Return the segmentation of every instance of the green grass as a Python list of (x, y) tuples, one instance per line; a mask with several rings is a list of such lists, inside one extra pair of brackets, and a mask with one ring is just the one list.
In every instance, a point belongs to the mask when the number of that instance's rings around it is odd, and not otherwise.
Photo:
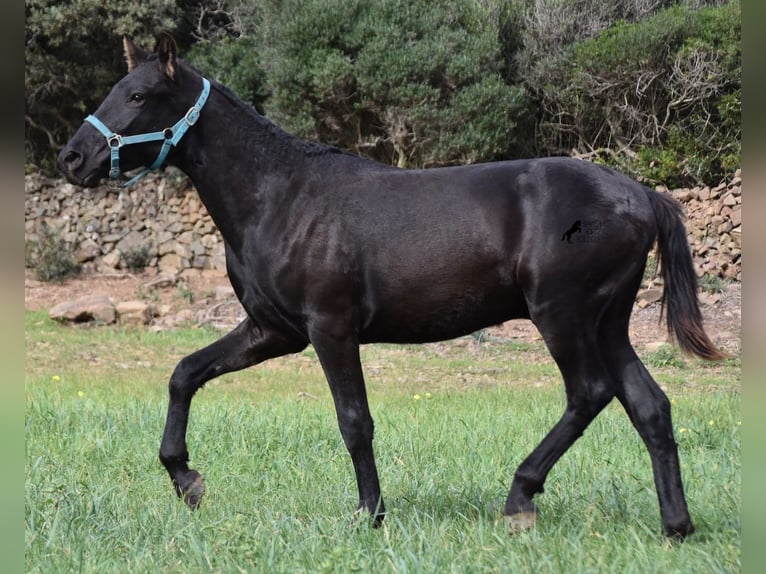
[(740, 361), (711, 366), (687, 358), (681, 368), (669, 360), (650, 368), (671, 399), (689, 505), (699, 532), (682, 545), (663, 539), (648, 455), (617, 402), (609, 406), (550, 473), (545, 494), (537, 498), (541, 514), (536, 530), (511, 537), (502, 520), (503, 504), (515, 467), (542, 438), (562, 413), (564, 398), (557, 370), (540, 344), (521, 344), (470, 336), (453, 342), (415, 347), (369, 346), (363, 349), (371, 406), (376, 422), (376, 453), (388, 514), (382, 529), (371, 529), (367, 521), (351, 521), (357, 497), (351, 464), (337, 429), (331, 398), (312, 349), (210, 382), (194, 399), (188, 436), (192, 465), (205, 475), (208, 492), (199, 510), (191, 513), (175, 496), (157, 455), (165, 414), (168, 377), (179, 358), (219, 336), (206, 328), (159, 333), (115, 327), (61, 327), (41, 312), (26, 314), (26, 537), (26, 572), (517, 572), (739, 572), (740, 568)]

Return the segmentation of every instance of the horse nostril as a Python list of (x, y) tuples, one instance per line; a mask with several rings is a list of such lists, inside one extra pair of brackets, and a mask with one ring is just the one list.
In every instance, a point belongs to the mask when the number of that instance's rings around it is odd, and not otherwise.
[(58, 162), (59, 166), (62, 171), (71, 173), (71, 172), (79, 167), (83, 160), (82, 154), (72, 149), (63, 149), (58, 156)]

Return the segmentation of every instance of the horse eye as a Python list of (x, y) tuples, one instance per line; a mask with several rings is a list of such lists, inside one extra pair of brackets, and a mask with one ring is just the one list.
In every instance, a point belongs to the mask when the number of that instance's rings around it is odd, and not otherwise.
[(139, 93), (135, 93), (130, 96), (130, 101), (133, 103), (142, 103), (145, 99), (144, 95)]

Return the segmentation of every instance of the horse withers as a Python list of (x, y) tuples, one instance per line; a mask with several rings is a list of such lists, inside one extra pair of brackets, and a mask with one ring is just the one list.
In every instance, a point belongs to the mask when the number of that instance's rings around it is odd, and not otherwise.
[(705, 333), (697, 297), (696, 277), (678, 202), (607, 168), (569, 158), (531, 159), (431, 169), (402, 169), (373, 162), (328, 146), (301, 141), (277, 127), (219, 83), (207, 79), (177, 57), (175, 41), (163, 33), (153, 54), (124, 39), (129, 73), (115, 85), (93, 116), (89, 116), (59, 155), (59, 165), (70, 182), (91, 187), (107, 176), (118, 183), (124, 171), (175, 164), (190, 177), (225, 243), (228, 276), (246, 312), (246, 319), (219, 340), (179, 361), (170, 379), (167, 418), (159, 454), (179, 496), (197, 508), (205, 488), (201, 474), (189, 467), (186, 434), (192, 396), (207, 380), (313, 345), (327, 379), (335, 405), (340, 431), (352, 459), (359, 493), (359, 509), (368, 510), (377, 525), (385, 514), (373, 449), (373, 420), (369, 410), (359, 351), (360, 344), (377, 342), (418, 343), (449, 339), (515, 318), (528, 318), (536, 325), (562, 374), (568, 403), (560, 420), (516, 470), (503, 511), (514, 528), (530, 527), (537, 517), (533, 496), (540, 492), (551, 468), (615, 396), (623, 406), (650, 453), (664, 533), (681, 538), (694, 531), (685, 499), (669, 401), (635, 353), (628, 336), (629, 318), (650, 250), (657, 242), (664, 284), (663, 305), (670, 335), (684, 351), (710, 360), (723, 357)]

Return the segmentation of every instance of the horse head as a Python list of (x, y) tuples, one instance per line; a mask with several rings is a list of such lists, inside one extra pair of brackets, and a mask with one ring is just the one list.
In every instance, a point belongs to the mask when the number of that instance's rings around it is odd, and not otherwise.
[(116, 84), (94, 114), (87, 118), (58, 156), (58, 165), (69, 181), (77, 185), (94, 187), (107, 175), (116, 181), (122, 173), (145, 165), (152, 169), (159, 168), (186, 131), (196, 120), (209, 90), (209, 83), (177, 59), (177, 47), (172, 35), (164, 33), (158, 38), (154, 53), (149, 53), (138, 46), (128, 37), (124, 38), (125, 56), (129, 73)]

